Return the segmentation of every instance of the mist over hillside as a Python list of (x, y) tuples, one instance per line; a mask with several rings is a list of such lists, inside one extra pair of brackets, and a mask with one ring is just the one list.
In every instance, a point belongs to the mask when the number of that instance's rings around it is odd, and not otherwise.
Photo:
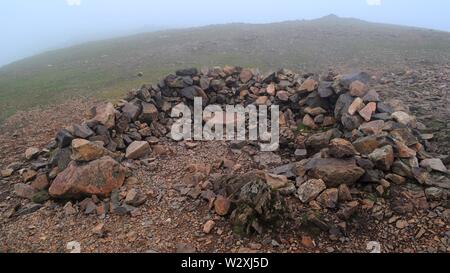
[[(0, 105), (2, 109), (0, 120), (17, 111), (38, 105), (61, 101), (70, 97), (91, 95), (110, 98), (119, 96), (131, 88), (156, 80), (161, 76), (178, 68), (189, 67), (216, 66), (230, 64), (269, 70), (284, 67), (296, 70), (321, 71), (331, 66), (352, 69), (368, 67), (375, 69), (389, 66), (390, 69), (403, 68), (414, 62), (448, 63), (450, 56), (450, 34), (444, 32), (415, 28), (373, 23), (331, 15), (315, 20), (290, 21), (267, 24), (245, 24), (237, 23), (176, 30), (160, 31), (101, 41), (87, 43), (72, 47), (48, 52), (10, 64), (0, 69)], [(136, 77), (139, 72), (144, 73), (142, 78)]]

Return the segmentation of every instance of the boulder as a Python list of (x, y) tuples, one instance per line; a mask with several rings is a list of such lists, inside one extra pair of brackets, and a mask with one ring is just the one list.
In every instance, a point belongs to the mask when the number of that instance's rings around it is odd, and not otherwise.
[(92, 111), (94, 116), (89, 122), (97, 122), (103, 125), (107, 128), (110, 129), (114, 127), (115, 125), (115, 109), (113, 105), (114, 104), (107, 102), (109, 103), (102, 104), (95, 107), (94, 107)]
[(328, 187), (337, 187), (342, 184), (352, 185), (361, 178), (365, 174), (365, 170), (357, 166), (355, 160), (346, 160), (330, 158), (316, 158), (311, 160), (306, 164), (305, 169), (310, 177), (321, 179), (325, 182)]
[(75, 162), (71, 162), (68, 167), (55, 178), (49, 189), (49, 194), (55, 198), (77, 198), (94, 195), (105, 197), (109, 196), (112, 191), (121, 187), (124, 181), (126, 169), (110, 157), (106, 156), (83, 165), (79, 165)]

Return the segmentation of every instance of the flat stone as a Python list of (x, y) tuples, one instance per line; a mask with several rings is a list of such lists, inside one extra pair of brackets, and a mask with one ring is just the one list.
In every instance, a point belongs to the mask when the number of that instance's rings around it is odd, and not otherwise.
[(421, 161), (420, 164), (421, 167), (444, 173), (448, 173), (448, 170), (440, 159), (435, 158), (433, 159), (426, 159)]
[(328, 187), (337, 187), (342, 184), (352, 185), (362, 177), (365, 172), (365, 170), (357, 166), (354, 160), (346, 160), (330, 158), (316, 158), (309, 161), (305, 167), (306, 170), (310, 176), (316, 178), (321, 179), (325, 182)]
[(149, 143), (145, 141), (133, 141), (127, 148), (125, 157), (129, 159), (138, 159), (143, 157), (146, 156), (151, 153), (151, 149)]
[(326, 186), (323, 180), (319, 179), (312, 179), (307, 181), (301, 185), (300, 186), (297, 192), (297, 194), (300, 200), (304, 203), (308, 203), (316, 198), (320, 193), (326, 189)]

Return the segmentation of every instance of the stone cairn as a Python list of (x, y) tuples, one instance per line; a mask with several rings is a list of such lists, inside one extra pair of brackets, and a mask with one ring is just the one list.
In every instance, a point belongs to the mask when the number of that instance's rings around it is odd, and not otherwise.
[[(124, 183), (128, 174), (125, 166), (128, 161), (142, 159), (149, 155), (160, 138), (167, 138), (174, 120), (170, 117), (171, 109), (182, 101), (191, 106), (194, 97), (202, 97), (205, 104), (280, 105), (280, 153), (296, 159), (290, 164), (281, 166), (269, 163), (253, 175), (229, 175), (218, 179), (209, 190), (211, 207), (221, 216), (229, 215), (234, 230), (239, 233), (262, 232), (262, 227), (282, 219), (287, 211), (279, 195), (295, 195), (304, 205), (317, 206), (334, 210), (341, 219), (349, 219), (362, 203), (352, 192), (356, 187), (381, 196), (386, 195), (392, 185), (413, 183), (425, 189), (426, 197), (430, 200), (447, 200), (447, 190), (437, 186), (432, 174), (448, 175), (448, 171), (440, 159), (431, 157), (424, 149), (425, 143), (434, 136), (427, 134), (421, 134), (419, 129), (423, 127), (399, 100), (383, 102), (375, 90), (370, 89), (370, 76), (363, 72), (347, 75), (340, 75), (330, 72), (322, 77), (312, 74), (298, 74), (286, 69), (263, 76), (258, 70), (227, 66), (198, 72), (195, 68), (176, 71), (175, 75), (169, 75), (155, 85), (145, 85), (128, 93), (126, 97), (116, 105), (105, 103), (92, 109), (92, 117), (81, 124), (75, 124), (58, 132), (54, 141), (44, 150), (29, 148), (26, 152), (26, 159), (33, 163), (31, 168), (22, 169), (23, 183), (14, 185), (16, 194), (37, 204), (42, 203), (51, 198), (77, 200), (84, 198), (97, 199), (103, 213), (126, 214), (145, 202), (146, 197), (138, 191), (129, 191), (126, 196), (119, 195), (118, 190)], [(10, 175), (18, 169), (12, 166), (2, 172), (3, 176)], [(88, 202), (82, 209), (99, 210), (98, 206)], [(233, 142), (231, 148), (242, 147), (239, 143)]]

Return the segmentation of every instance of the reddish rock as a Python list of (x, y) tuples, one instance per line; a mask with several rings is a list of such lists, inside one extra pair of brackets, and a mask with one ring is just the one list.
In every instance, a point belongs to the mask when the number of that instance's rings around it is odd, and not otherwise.
[(348, 109), (348, 113), (351, 115), (353, 115), (357, 112), (365, 107), (365, 105), (362, 99), (358, 97), (356, 98), (355, 98), (351, 105), (350, 105)]
[(22, 177), (24, 182), (28, 182), (36, 178), (37, 174), (37, 172), (33, 170), (29, 169), (27, 169), (22, 173)]
[(303, 119), (303, 124), (308, 127), (312, 129), (317, 129), (318, 127), (315, 123), (311, 116), (307, 114), (306, 114)]
[(388, 145), (383, 147), (375, 150), (369, 156), (370, 159), (374, 162), (377, 167), (385, 171), (391, 170), (390, 169), (394, 161), (394, 154), (392, 146)]
[(376, 137), (374, 136), (369, 136), (367, 137), (363, 137), (358, 139), (354, 142), (353, 143), (354, 148), (360, 153), (366, 155), (370, 154), (371, 153), (376, 149), (379, 147), (379, 143)]
[(276, 89), (275, 84), (271, 83), (273, 84), (269, 84), (266, 89), (266, 93), (272, 96), (274, 96), (276, 93)]
[(84, 196), (88, 196), (95, 195), (104, 197), (108, 196), (113, 190), (121, 187), (125, 179), (125, 167), (122, 166), (110, 157), (107, 156), (84, 165), (78, 165), (74, 162), (71, 162), (67, 168), (56, 177), (49, 189), (49, 192), (52, 197), (59, 198), (78, 198)]
[(90, 121), (94, 121), (98, 122), (103, 125), (109, 129), (113, 128), (115, 125), (115, 109), (112, 103), (106, 103), (95, 107), (92, 112), (93, 112), (94, 116)]
[(353, 184), (361, 178), (365, 172), (364, 169), (357, 166), (354, 160), (346, 160), (330, 158), (317, 158), (309, 161), (305, 167), (311, 177), (318, 178), (324, 180), (327, 186), (332, 187), (336, 187), (342, 184), (346, 184), (349, 185)]
[(225, 197), (218, 195), (220, 196), (217, 196), (214, 202), (214, 205), (215, 211), (218, 215), (223, 216), (227, 215), (229, 211), (231, 204), (231, 202)]
[(318, 86), (318, 82), (313, 79), (308, 79), (304, 81), (300, 87), (299, 91), (306, 91), (311, 92), (315, 90)]
[(253, 78), (253, 74), (251, 70), (249, 69), (243, 69), (240, 74), (240, 79), (244, 84), (248, 82)]
[(47, 189), (49, 186), (49, 182), (46, 174), (41, 174), (36, 177), (36, 178), (32, 183), (31, 185), (35, 190), (39, 191)]
[(332, 188), (324, 191), (318, 196), (317, 201), (323, 206), (327, 208), (334, 208), (337, 206), (338, 200), (338, 189), (334, 188)]
[(376, 135), (380, 134), (383, 130), (385, 123), (383, 120), (375, 120), (377, 121), (373, 121), (365, 123), (361, 125), (360, 124), (359, 130), (368, 135)]
[(329, 154), (334, 157), (337, 158), (342, 158), (349, 157), (353, 156), (357, 154), (357, 152), (353, 146), (350, 142), (344, 139), (337, 138), (332, 140), (331, 140), (329, 148)]
[(31, 200), (36, 192), (36, 190), (31, 186), (26, 184), (20, 183), (14, 185), (14, 191), (16, 195), (22, 198), (28, 199)]
[(367, 86), (363, 82), (356, 80), (358, 81), (353, 81), (350, 85), (350, 93), (351, 95), (356, 97), (360, 97), (364, 96), (367, 92)]
[(395, 141), (396, 149), (399, 157), (402, 158), (412, 158), (416, 156), (417, 154), (418, 153), (414, 150), (410, 148), (403, 143), (399, 141)]
[(207, 234), (209, 234), (211, 232), (215, 225), (215, 222), (213, 220), (209, 220), (204, 224), (203, 228), (203, 232)]
[(108, 150), (106, 149), (102, 146), (96, 143), (83, 139), (74, 139), (72, 142), (71, 146), (72, 150), (71, 159), (77, 161), (90, 161), (101, 158), (101, 157), (113, 154)]
[(285, 91), (278, 91), (276, 95), (279, 100), (282, 101), (288, 101), (289, 99), (289, 93)]
[(376, 109), (376, 103), (372, 102), (368, 104), (365, 107), (358, 111), (359, 115), (366, 121), (370, 121), (373, 113), (375, 113)]
[(38, 155), (40, 152), (41, 151), (37, 148), (31, 147), (33, 148), (30, 148), (26, 149), (25, 154), (26, 159), (28, 160), (35, 159)]
[(255, 100), (255, 104), (258, 105), (265, 105), (267, 102), (269, 98), (268, 96), (261, 96), (259, 97)]

